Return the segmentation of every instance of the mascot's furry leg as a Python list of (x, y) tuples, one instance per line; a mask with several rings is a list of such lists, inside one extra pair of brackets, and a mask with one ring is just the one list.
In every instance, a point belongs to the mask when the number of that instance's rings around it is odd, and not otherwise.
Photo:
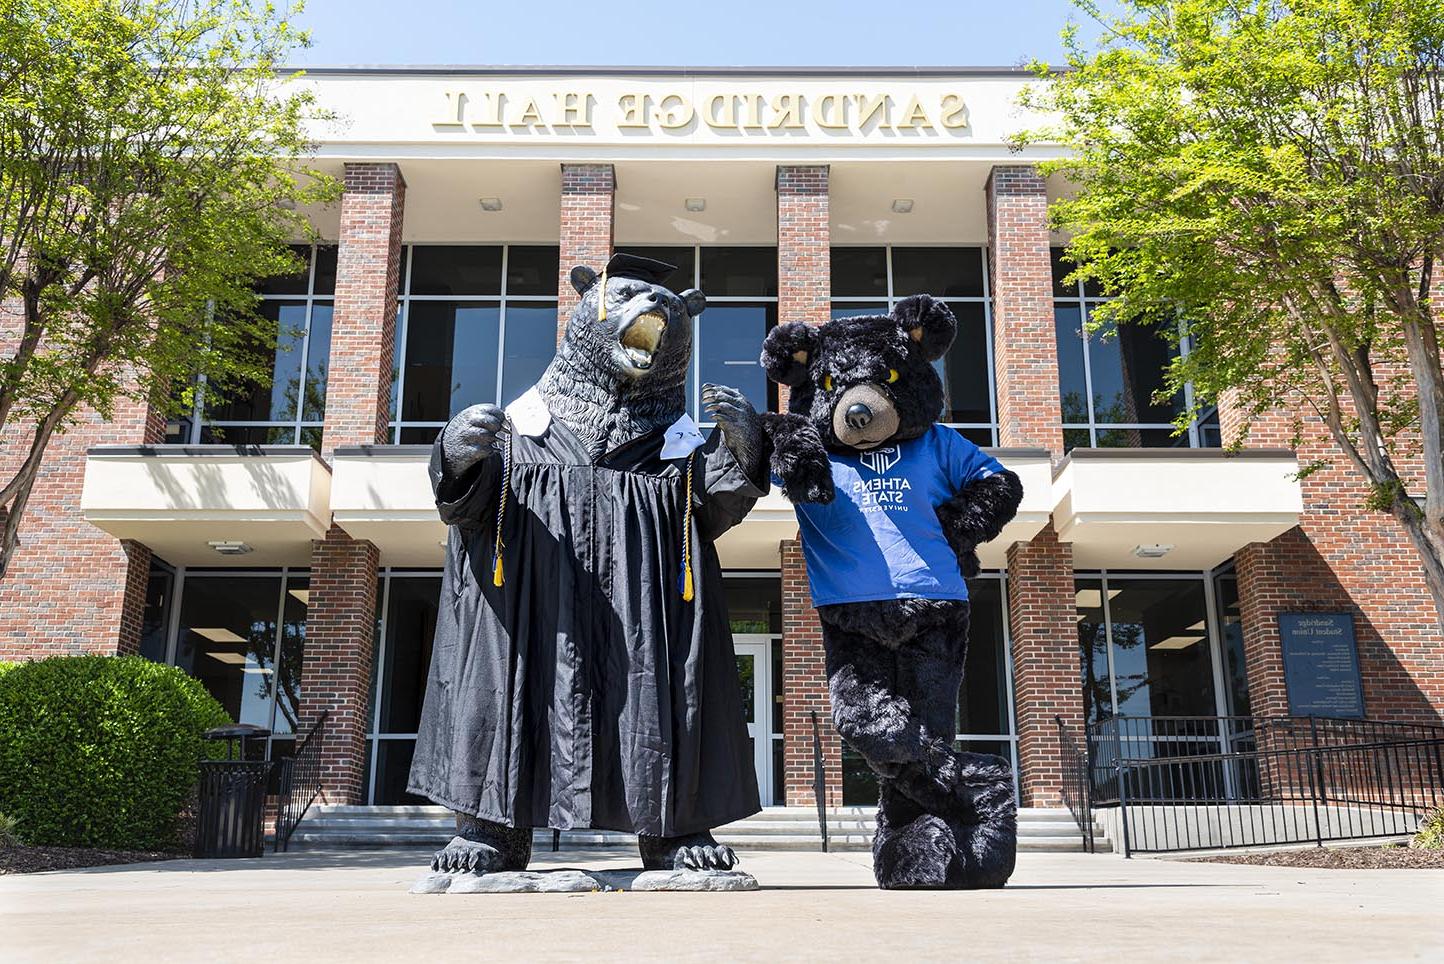
[(1011, 770), (1001, 757), (952, 750), (968, 626), (968, 604), (956, 603), (910, 616), (891, 612), (892, 619), (876, 624), (854, 606), (821, 608), (833, 715), (840, 733), (880, 777), (880, 801), (873, 849), (875, 876), (883, 889), (928, 888), (985, 888), (1002, 886), (1012, 873), (1016, 852), (1016, 815)]

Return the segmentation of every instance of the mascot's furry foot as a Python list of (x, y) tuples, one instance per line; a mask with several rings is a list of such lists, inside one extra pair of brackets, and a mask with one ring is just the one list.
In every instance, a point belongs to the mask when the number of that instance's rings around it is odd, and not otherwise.
[(1016, 814), (1011, 777), (1002, 759), (979, 754), (959, 754), (973, 759), (963, 769), (1002, 775), (987, 782), (969, 782), (960, 788), (958, 803), (946, 817), (929, 812), (900, 791), (895, 781), (882, 779), (877, 828), (873, 846), (875, 878), (882, 889), (981, 889), (1003, 887), (1015, 868), (1017, 837)]
[(663, 837), (639, 835), (638, 840), (640, 853), (645, 870), (730, 870), (738, 864), (738, 858), (730, 847), (719, 844), (711, 834), (704, 832), (674, 837)]

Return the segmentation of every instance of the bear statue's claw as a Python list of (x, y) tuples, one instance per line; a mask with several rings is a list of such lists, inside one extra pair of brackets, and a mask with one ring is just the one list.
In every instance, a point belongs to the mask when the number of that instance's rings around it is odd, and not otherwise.
[(432, 871), (447, 873), (470, 873), (481, 874), (497, 869), (500, 863), (500, 852), (489, 845), (455, 835), (447, 846), (434, 854), (431, 864)]

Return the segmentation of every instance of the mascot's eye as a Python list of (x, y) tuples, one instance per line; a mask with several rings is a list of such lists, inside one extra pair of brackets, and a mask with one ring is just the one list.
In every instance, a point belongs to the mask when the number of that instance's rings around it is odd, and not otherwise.
[(823, 386), (825, 390), (830, 392), (833, 387), (833, 380), (831, 374), (825, 374), (823, 380)]
[(897, 370), (893, 369), (889, 369), (887, 380), (889, 384), (898, 382), (900, 376)]

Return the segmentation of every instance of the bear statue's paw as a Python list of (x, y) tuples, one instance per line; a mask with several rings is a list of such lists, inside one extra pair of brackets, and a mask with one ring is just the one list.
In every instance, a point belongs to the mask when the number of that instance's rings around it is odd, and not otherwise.
[(503, 860), (500, 851), (490, 845), (455, 835), (448, 845), (434, 854), (431, 864), (432, 871), (444, 873), (473, 873), (480, 874), (499, 869)]
[(710, 833), (703, 832), (675, 837), (662, 837), (639, 835), (639, 847), (645, 870), (667, 870), (724, 871), (733, 869), (739, 861), (732, 848), (718, 843)]

